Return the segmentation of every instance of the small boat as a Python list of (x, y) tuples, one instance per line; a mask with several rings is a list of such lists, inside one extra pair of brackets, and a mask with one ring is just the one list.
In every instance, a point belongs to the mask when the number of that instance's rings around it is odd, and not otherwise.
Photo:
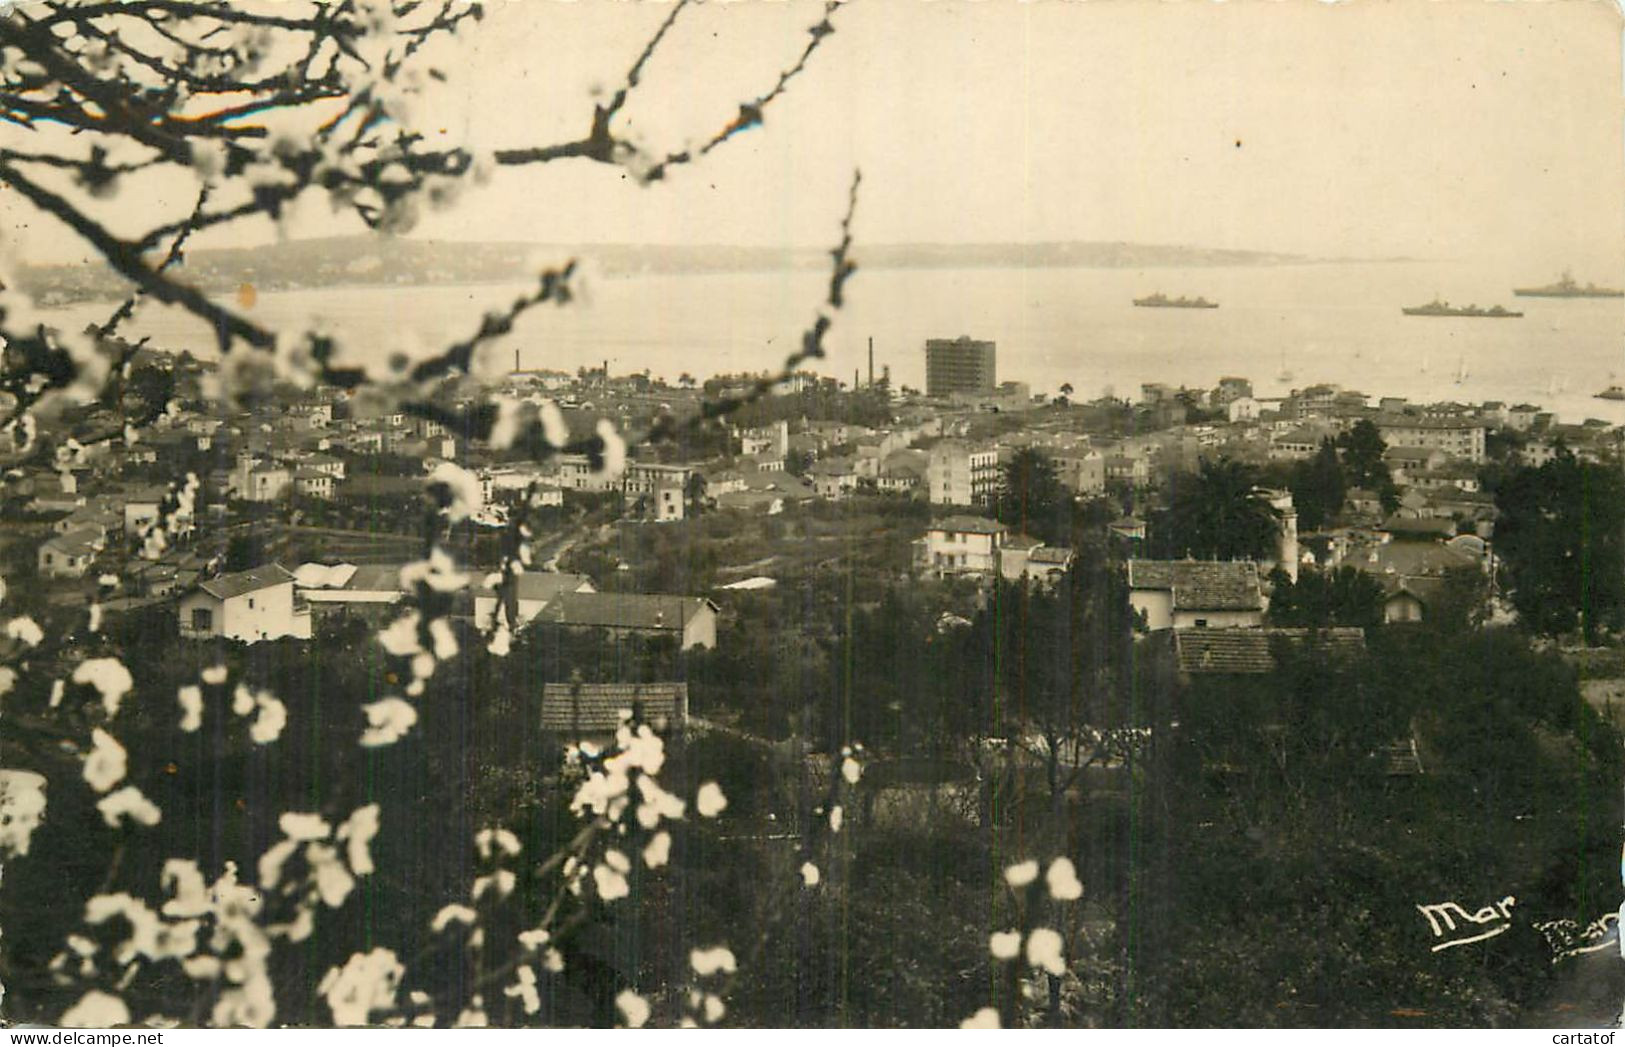
[(1611, 384), (1604, 390), (1595, 394), (1595, 398), (1614, 401), (1625, 401), (1625, 387), (1618, 384)]

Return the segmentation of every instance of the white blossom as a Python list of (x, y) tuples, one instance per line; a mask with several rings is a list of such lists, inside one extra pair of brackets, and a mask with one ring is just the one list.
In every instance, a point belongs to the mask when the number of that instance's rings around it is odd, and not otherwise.
[(281, 880), (281, 872), (284, 865), (299, 849), (300, 844), (293, 840), (286, 839), (274, 844), (261, 855), (258, 865), (259, 881), (261, 886), (267, 889), (275, 888)]
[(358, 1026), (367, 1024), (372, 1012), (392, 1009), (395, 1005), (396, 992), (405, 970), (392, 950), (377, 948), (366, 954), (354, 953), (342, 969), (331, 967), (317, 987), (332, 1011), (335, 1024), (339, 1026)]
[(126, 818), (145, 826), (156, 825), (161, 819), (161, 810), (143, 795), (138, 787), (129, 785), (103, 798), (96, 806), (109, 826), (116, 828), (121, 824), (121, 819)]
[(71, 678), (74, 683), (91, 685), (100, 693), (104, 708), (109, 718), (116, 716), (122, 699), (133, 686), (133, 679), (129, 671), (119, 659), (110, 657), (85, 660), (76, 668)]
[(201, 688), (196, 685), (184, 685), (177, 690), (177, 701), (184, 713), (179, 727), (181, 731), (190, 733), (198, 730), (202, 726), (203, 703)]
[(313, 869), (318, 897), (330, 908), (337, 908), (342, 904), (354, 886), (354, 879), (346, 867), (338, 858), (336, 849), (328, 844), (312, 843), (306, 847), (306, 856)]
[(483, 506), (482, 486), (478, 478), (471, 472), (451, 462), (441, 462), (428, 477), (429, 485), (443, 485), (447, 492), (448, 503), (443, 509), (447, 517), (453, 523), (460, 522), (479, 512)]
[(862, 775), (862, 765), (850, 755), (843, 759), (841, 766), (841, 775), (850, 785), (857, 785)]
[(93, 749), (86, 759), (83, 771), (84, 780), (98, 793), (105, 793), (121, 780), (127, 772), (127, 752), (114, 737), (99, 727), (92, 729)]
[(422, 650), (418, 635), (420, 618), (419, 614), (416, 610), (408, 612), (395, 620), (385, 629), (379, 632), (378, 640), (389, 654), (400, 657), (409, 656)]
[(121, 998), (98, 990), (90, 990), (60, 1018), (59, 1023), (63, 1028), (105, 1028), (129, 1024), (131, 1019), (128, 1007)]
[(537, 928), (519, 933), (517, 939), (526, 950), (535, 950), (550, 941), (551, 935), (547, 929)]
[(629, 886), (625, 876), (605, 864), (598, 864), (592, 869), (595, 888), (598, 895), (604, 901), (614, 901), (629, 895)]
[(989, 944), (990, 953), (997, 959), (1004, 960), (1014, 959), (1019, 953), (1021, 944), (1021, 933), (1015, 930), (1000, 932), (995, 932), (990, 935)]
[(317, 813), (285, 812), (279, 818), (278, 825), (283, 834), (291, 840), (299, 842), (321, 840), (327, 839), (331, 833), (331, 825)]
[(1001, 1028), (999, 1013), (994, 1007), (983, 1007), (972, 1016), (962, 1021), (959, 1028), (968, 1030), (979, 1029), (997, 1029)]
[(39, 826), (47, 805), (45, 790), (47, 778), (34, 772), (23, 770), (0, 770), (0, 856), (26, 856), (29, 852), (32, 834)]
[(1051, 864), (1046, 874), (1046, 882), (1052, 897), (1057, 900), (1070, 901), (1079, 899), (1083, 892), (1083, 886), (1077, 877), (1074, 865), (1068, 858), (1056, 858)]
[(1039, 863), (1035, 860), (1029, 860), (1007, 867), (1005, 871), (1006, 882), (1012, 887), (1018, 888), (1023, 887), (1031, 883), (1037, 878), (1039, 871)]
[(8, 638), (20, 642), (29, 647), (37, 646), (43, 639), (43, 629), (29, 616), (20, 616), (9, 621), (6, 626), (5, 631)]
[(661, 867), (667, 864), (669, 860), (672, 839), (670, 833), (665, 831), (660, 831), (654, 835), (642, 852), (643, 859), (648, 868), (653, 869)]
[(605, 479), (619, 478), (625, 471), (627, 448), (623, 438), (609, 419), (605, 418), (599, 420), (596, 431), (603, 443), (603, 468), (600, 475)]
[(1058, 976), (1064, 974), (1066, 969), (1063, 954), (1063, 942), (1059, 933), (1049, 928), (1037, 928), (1029, 934), (1026, 947), (1027, 960), (1030, 965), (1044, 970), (1050, 974)]
[(126, 893), (94, 895), (86, 901), (84, 918), (87, 925), (99, 925), (117, 917), (122, 918), (129, 927), (130, 937), (121, 942), (115, 952), (114, 960), (122, 966), (141, 956), (153, 958), (159, 953), (158, 937), (163, 922), (144, 902)]
[(200, 675), (201, 680), (206, 684), (218, 686), (225, 683), (228, 677), (228, 670), (225, 665), (219, 664), (203, 670)]
[(696, 796), (696, 810), (702, 817), (715, 818), (726, 808), (728, 802), (721, 788), (714, 782), (708, 782), (701, 786)]
[(180, 918), (201, 916), (210, 911), (211, 905), (206, 882), (195, 861), (179, 859), (169, 859), (164, 865), (160, 875), (160, 887), (173, 893), (172, 899), (164, 904), (161, 911), (167, 916)]
[(380, 830), (380, 806), (376, 802), (357, 809), (350, 816), (337, 830), (336, 839), (347, 844), (346, 857), (351, 870), (357, 876), (369, 875), (376, 869), (369, 850), (370, 843)]
[(483, 1028), (488, 1026), (489, 1020), (483, 1006), (483, 998), (477, 995), (472, 998), (469, 1006), (462, 1011), (454, 1023), (454, 1027), (465, 1028)]
[(836, 804), (831, 810), (828, 817), (829, 823), (832, 833), (839, 833), (842, 827), (844, 820), (844, 814), (842, 806)]
[(417, 712), (413, 706), (401, 699), (392, 697), (362, 706), (370, 725), (363, 733), (359, 744), (365, 747), (375, 747), (393, 744), (406, 734), (417, 721)]
[(459, 922), (472, 925), (477, 919), (477, 912), (467, 906), (458, 904), (449, 904), (440, 909), (431, 922), (431, 932), (440, 933), (452, 922)]
[(696, 974), (703, 977), (721, 973), (731, 974), (736, 972), (736, 959), (731, 950), (724, 946), (718, 946), (708, 949), (692, 949), (690, 957), (691, 965)]
[(477, 877), (474, 881), (470, 893), (473, 900), (477, 901), (489, 891), (494, 891), (498, 897), (505, 897), (512, 892), (516, 884), (516, 876), (511, 870), (500, 869), (490, 875)]
[(540, 996), (537, 990), (537, 979), (534, 971), (527, 965), (521, 965), (515, 971), (517, 982), (504, 988), (504, 995), (513, 998), (519, 998), (526, 1014), (536, 1014), (540, 1009)]
[(820, 883), (821, 875), (818, 866), (809, 861), (803, 864), (800, 869), (800, 873), (803, 879), (804, 886), (809, 887), (815, 887)]
[(543, 431), (543, 435), (549, 445), (556, 449), (564, 448), (569, 442), (569, 428), (557, 403), (552, 400), (544, 400), (539, 407), (539, 417)]
[(211, 1014), (211, 1024), (217, 1027), (233, 1027), (266, 1028), (275, 1017), (274, 995), (269, 977), (260, 972), (245, 978), (240, 986), (221, 993)]
[(714, 1024), (722, 1019), (726, 1012), (726, 1008), (721, 998), (714, 994), (707, 994), (704, 999), (703, 1007), (705, 1020), (709, 1023)]
[(628, 988), (619, 993), (614, 1001), (628, 1028), (641, 1028), (650, 1018), (650, 1006), (644, 998)]
[(286, 708), (280, 700), (263, 692), (256, 698), (259, 714), (250, 729), (250, 737), (254, 743), (262, 745), (276, 741), (286, 724), (287, 720)]

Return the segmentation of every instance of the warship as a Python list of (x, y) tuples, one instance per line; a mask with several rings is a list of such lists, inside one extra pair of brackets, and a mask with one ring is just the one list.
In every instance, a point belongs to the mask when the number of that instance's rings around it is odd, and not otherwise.
[(1403, 315), (1411, 316), (1485, 318), (1518, 318), (1523, 316), (1522, 312), (1510, 311), (1498, 305), (1485, 309), (1472, 305), (1462, 307), (1452, 306), (1447, 302), (1436, 299), (1432, 302), (1419, 306), (1402, 308)]
[(1625, 290), (1605, 288), (1589, 283), (1582, 286), (1575, 281), (1570, 272), (1565, 271), (1557, 283), (1541, 287), (1515, 288), (1513, 293), (1517, 296), (1563, 298), (1618, 298), (1625, 297)]
[(1209, 301), (1202, 297), (1198, 297), (1193, 299), (1182, 296), (1177, 298), (1170, 298), (1158, 292), (1146, 297), (1133, 299), (1133, 305), (1138, 307), (1163, 308), (1212, 309), (1218, 308), (1218, 303)]

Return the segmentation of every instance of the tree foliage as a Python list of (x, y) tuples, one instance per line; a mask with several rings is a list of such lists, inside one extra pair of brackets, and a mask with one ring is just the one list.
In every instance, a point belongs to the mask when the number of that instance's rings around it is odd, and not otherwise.
[(1308, 531), (1320, 530), (1340, 515), (1345, 500), (1347, 488), (1344, 471), (1335, 446), (1329, 438), (1323, 440), (1316, 454), (1308, 460), (1295, 463), (1289, 484), (1301, 529)]
[(1495, 496), (1499, 511), (1495, 547), (1504, 564), (1506, 580), (1521, 621), (1533, 631), (1557, 635), (1579, 628), (1589, 642), (1625, 623), (1625, 487), (1616, 468), (1580, 461), (1563, 449), (1554, 458), (1538, 468), (1521, 468), (1506, 476)]
[(1279, 515), (1258, 483), (1257, 469), (1236, 459), (1204, 457), (1196, 473), (1176, 477), (1170, 484), (1172, 501), (1165, 525), (1166, 533), (1157, 540), (1173, 556), (1189, 556), (1201, 559), (1267, 558), (1275, 551), (1280, 525)]
[(1053, 462), (1042, 452), (1033, 448), (1020, 448), (1001, 468), (995, 503), (995, 517), (1019, 533), (1031, 535), (1053, 544), (1064, 544), (1071, 532), (1073, 502), (1070, 491), (1062, 484)]
[(1324, 628), (1336, 626), (1368, 628), (1380, 626), (1384, 619), (1384, 592), (1380, 583), (1370, 574), (1350, 565), (1328, 570), (1304, 568), (1295, 583), (1279, 567), (1272, 576), (1273, 588), (1270, 599), (1269, 618), (1272, 624), (1290, 627)]

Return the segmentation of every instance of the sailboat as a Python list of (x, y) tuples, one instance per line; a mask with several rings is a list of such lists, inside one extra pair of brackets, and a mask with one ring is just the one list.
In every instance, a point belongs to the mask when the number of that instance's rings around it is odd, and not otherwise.
[(1281, 354), (1281, 368), (1277, 375), (1277, 380), (1283, 383), (1289, 382), (1294, 379), (1294, 375), (1287, 365), (1284, 347)]
[(1458, 370), (1455, 379), (1455, 384), (1459, 385), (1465, 382), (1469, 376), (1469, 371), (1464, 356), (1459, 360)]

